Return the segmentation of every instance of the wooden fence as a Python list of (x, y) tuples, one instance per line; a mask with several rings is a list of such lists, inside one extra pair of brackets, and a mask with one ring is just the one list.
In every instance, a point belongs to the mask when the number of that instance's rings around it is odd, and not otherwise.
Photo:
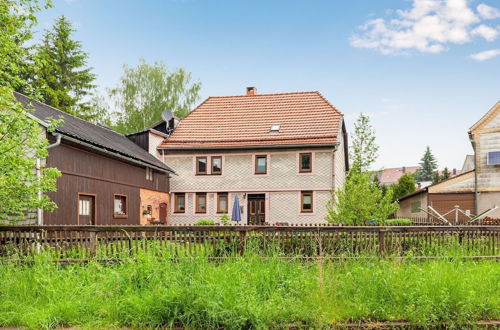
[(0, 256), (11, 258), (15, 256), (25, 257), (34, 255), (43, 251), (51, 251), (56, 258), (81, 260), (95, 257), (105, 259), (136, 255), (145, 251), (172, 258), (202, 256), (213, 258), (227, 258), (245, 254), (272, 255), (307, 258), (320, 256), (332, 258), (383, 256), (404, 256), (437, 257), (455, 255), (496, 257), (500, 255), (500, 226), (398, 226), (392, 227), (372, 226), (368, 227), (326, 226), (297, 227), (293, 226), (0, 226)]

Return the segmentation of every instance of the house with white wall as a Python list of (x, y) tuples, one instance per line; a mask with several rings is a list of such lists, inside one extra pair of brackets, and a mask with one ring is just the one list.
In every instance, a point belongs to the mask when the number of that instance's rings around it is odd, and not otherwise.
[(347, 133), (342, 114), (318, 92), (301, 92), (274, 94), (257, 94), (255, 87), (248, 87), (245, 95), (210, 97), (203, 102), (178, 124), (173, 131), (157, 148), (162, 160), (177, 170), (170, 182), (171, 195), (170, 224), (191, 224), (200, 219), (218, 220), (223, 213), (231, 215), (235, 197), (239, 197), (242, 224), (274, 224), (278, 222), (292, 224), (323, 223), (326, 215), (326, 205), (331, 199), (331, 192), (342, 187), (348, 169), (347, 144)]

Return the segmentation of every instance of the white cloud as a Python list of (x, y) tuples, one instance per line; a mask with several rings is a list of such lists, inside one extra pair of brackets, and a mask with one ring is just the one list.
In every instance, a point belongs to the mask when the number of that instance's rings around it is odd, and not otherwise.
[(497, 29), (482, 24), (477, 27), (471, 31), (472, 36), (473, 35), (477, 35), (482, 37), (486, 40), (489, 41), (493, 41), (498, 37), (500, 33)]
[(494, 50), (489, 50), (473, 54), (470, 57), (475, 60), (478, 61), (483, 61), (488, 60), (500, 55), (500, 49), (492, 49)]
[(500, 18), (500, 10), (496, 8), (488, 6), (488, 5), (482, 3), (477, 6), (477, 10), (480, 16), (485, 19), (491, 19)]
[(494, 17), (497, 9), (483, 4), (478, 5), (477, 12), (470, 8), (468, 0), (413, 0), (412, 8), (408, 10), (396, 10), (392, 17), (386, 19), (382, 18), (371, 19), (361, 26), (362, 33), (350, 38), (350, 44), (355, 47), (375, 49), (385, 54), (400, 54), (415, 50), (424, 53), (439, 53), (445, 50), (449, 44), (463, 44), (471, 41), (473, 36), (479, 36), (489, 41), (494, 40), (499, 34), (498, 30), (487, 25), (480, 23), (485, 16)]

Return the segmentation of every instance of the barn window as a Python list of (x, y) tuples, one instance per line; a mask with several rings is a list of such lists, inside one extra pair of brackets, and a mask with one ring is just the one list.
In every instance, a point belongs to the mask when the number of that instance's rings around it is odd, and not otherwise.
[(122, 218), (127, 217), (127, 196), (125, 195), (121, 195), (115, 194), (114, 197), (114, 217), (118, 218)]
[(150, 168), (146, 168), (146, 180), (151, 181), (153, 181), (153, 170)]
[(411, 213), (417, 213), (421, 211), (420, 208), (421, 210), (421, 201), (415, 201), (417, 202), (412, 202), (411, 205)]

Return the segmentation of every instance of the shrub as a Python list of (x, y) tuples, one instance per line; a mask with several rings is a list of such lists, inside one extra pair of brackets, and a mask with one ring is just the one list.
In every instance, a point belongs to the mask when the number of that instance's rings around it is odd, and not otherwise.
[(388, 219), (383, 222), (383, 224), (388, 225), (411, 225), (413, 224), (412, 220), (408, 219), (400, 218), (396, 219)]
[(202, 219), (198, 220), (195, 224), (195, 225), (200, 226), (204, 226), (215, 225), (215, 221), (207, 219)]
[(229, 225), (230, 223), (230, 219), (228, 215), (228, 214), (225, 213), (219, 217), (220, 220), (223, 225)]

